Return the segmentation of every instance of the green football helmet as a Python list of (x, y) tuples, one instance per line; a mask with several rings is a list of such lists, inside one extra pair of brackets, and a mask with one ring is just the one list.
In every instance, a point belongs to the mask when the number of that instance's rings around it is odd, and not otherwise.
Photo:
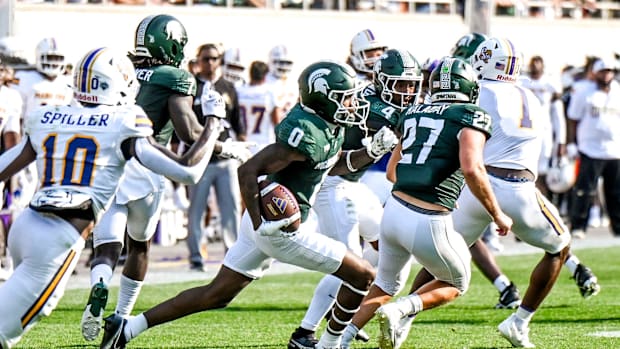
[(486, 35), (479, 33), (474, 32), (463, 36), (458, 40), (454, 46), (451, 51), (451, 56), (461, 58), (467, 61), (474, 53), (479, 45), (483, 42), (489, 38)]
[(415, 103), (420, 92), (423, 79), (423, 74), (420, 65), (410, 52), (405, 50), (389, 49), (378, 59), (374, 66), (373, 81), (376, 92), (384, 102), (397, 108), (402, 111), (410, 104)]
[(182, 24), (175, 17), (168, 15), (153, 15), (145, 18), (141, 21), (136, 30), (135, 37), (135, 55), (138, 57), (144, 57), (153, 58), (164, 64), (178, 67), (181, 63), (184, 57), (184, 48), (188, 40), (186, 30)]
[(457, 102), (476, 103), (479, 93), (479, 83), (476, 74), (470, 64), (461, 58), (451, 57), (444, 57), (430, 75), (429, 81), (431, 94), (431, 100), (433, 103), (438, 102)]
[(304, 109), (317, 115), (330, 123), (348, 126), (364, 127), (369, 110), (369, 102), (361, 97), (362, 85), (357, 83), (355, 70), (347, 64), (329, 60), (322, 60), (310, 65), (301, 72), (298, 80), (300, 100), (300, 104)]

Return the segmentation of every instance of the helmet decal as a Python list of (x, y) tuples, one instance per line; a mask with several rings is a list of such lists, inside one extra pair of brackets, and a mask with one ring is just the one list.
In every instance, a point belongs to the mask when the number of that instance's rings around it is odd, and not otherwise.
[(450, 59), (446, 59), (442, 65), (441, 64), (440, 77), (440, 89), (450, 89), (451, 87), (451, 76), (452, 64), (454, 61)]
[(308, 78), (309, 93), (319, 92), (327, 96), (328, 92), (327, 90), (329, 86), (324, 76), (328, 75), (332, 72), (326, 68), (321, 68), (323, 69), (318, 69), (310, 74)]
[(167, 37), (165, 38), (181, 42), (184, 40), (184, 29), (180, 22), (174, 20), (167, 23), (165, 29)]
[(148, 27), (155, 15), (152, 15), (147, 17), (140, 23), (136, 32), (136, 45), (144, 46), (145, 44), (145, 34)]

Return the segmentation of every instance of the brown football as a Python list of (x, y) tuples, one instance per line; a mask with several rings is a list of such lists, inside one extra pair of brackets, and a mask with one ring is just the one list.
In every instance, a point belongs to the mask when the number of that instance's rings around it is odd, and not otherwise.
[[(270, 221), (280, 220), (289, 217), (291, 217), (296, 214), (299, 215), (300, 209), (297, 200), (291, 191), (286, 187), (276, 182), (273, 182), (266, 179), (259, 183), (259, 187), (261, 199), (261, 215), (265, 220)], [(283, 229), (283, 231), (292, 232), (298, 229), (301, 223), (301, 218), (299, 218)]]

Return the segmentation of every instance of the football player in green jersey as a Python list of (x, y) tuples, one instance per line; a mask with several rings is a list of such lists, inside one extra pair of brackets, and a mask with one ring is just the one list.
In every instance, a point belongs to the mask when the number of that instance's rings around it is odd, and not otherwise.
[[(130, 160), (125, 169), (125, 174), (113, 201), (94, 229), (93, 236), (95, 255), (91, 263), (91, 292), (81, 322), (82, 334), (86, 340), (94, 340), (100, 332), (103, 312), (107, 302), (108, 285), (120, 254), (126, 231), (128, 236), (127, 250), (128, 254), (121, 278), (119, 295), (115, 313), (125, 316), (129, 315), (137, 299), (147, 270), (149, 243), (154, 234), (160, 214), (165, 181), (164, 177), (145, 168), (137, 160)], [(187, 71), (179, 67), (184, 57), (183, 49), (188, 40), (184, 26), (174, 17), (167, 15), (152, 15), (142, 20), (136, 29), (135, 38), (135, 51), (130, 54), (140, 86), (135, 103), (144, 109), (153, 126), (153, 138), (159, 144), (167, 146), (174, 130), (183, 142), (191, 144), (199, 137), (203, 129), (192, 109), (196, 86), (195, 78)], [(228, 151), (220, 142), (215, 145), (215, 152), (226, 155)], [(214, 106), (208, 102), (202, 105), (214, 110)], [(225, 117), (208, 112), (204, 115)], [(210, 95), (206, 92), (203, 97)]]
[[(469, 251), (463, 237), (453, 229), (451, 214), (465, 181), (500, 228), (509, 232), (513, 221), (502, 212), (492, 191), (483, 162), (483, 147), (491, 131), (490, 116), (475, 104), (479, 88), (476, 76), (470, 65), (461, 59), (445, 57), (430, 75), (431, 103), (411, 106), (402, 115), (398, 125), (402, 140), (392, 154), (387, 174), (395, 181), (391, 197), (387, 201), (381, 225), (381, 247), (377, 277), (350, 326), (363, 327), (377, 313), (380, 325), (379, 347), (384, 348), (399, 348), (406, 339), (413, 319), (417, 313), (448, 303), (467, 291), (471, 275)], [(391, 303), (387, 302), (401, 290), (408, 276), (413, 255), (435, 278), (411, 294)]]
[[(300, 100), (276, 128), (276, 142), (265, 147), (239, 168), (238, 174), (242, 195), (247, 208), (243, 216), (238, 241), (227, 251), (222, 267), (210, 284), (187, 290), (137, 316), (126, 319), (116, 315), (107, 318), (102, 348), (124, 347), (125, 343), (149, 328), (196, 312), (225, 307), (251, 282), (262, 277), (274, 259), (309, 269), (335, 275), (344, 281), (337, 295), (336, 309), (316, 348), (339, 348), (341, 335), (374, 279), (374, 270), (368, 263), (348, 250), (345, 244), (318, 233), (312, 219), (308, 218), (313, 201), (320, 184), (328, 173), (343, 174), (362, 167), (391, 150), (397, 143), (397, 136), (386, 127), (377, 132), (368, 146), (356, 150), (342, 151), (345, 127), (358, 127), (364, 123), (367, 116), (368, 102), (359, 96), (361, 87), (355, 82), (355, 72), (348, 65), (332, 61), (319, 61), (308, 66), (299, 76)], [(263, 175), (291, 189), (300, 205), (302, 223), (297, 231), (287, 232), (280, 230), (292, 223), (292, 217), (276, 221), (263, 221), (261, 216), (258, 182)]]
[[(373, 192), (359, 180), (371, 165), (371, 163), (350, 173), (340, 176), (331, 173), (322, 184), (313, 209), (317, 214), (320, 232), (347, 245), (349, 249), (358, 255), (362, 255), (361, 237), (377, 249), (379, 233), (379, 226), (383, 210), (382, 204)], [(366, 137), (371, 136), (385, 126), (394, 129), (396, 125), (401, 111), (417, 98), (422, 78), (419, 64), (412, 54), (405, 50), (391, 49), (384, 52), (374, 64), (373, 84), (366, 87), (362, 93), (370, 103), (370, 111), (365, 128), (346, 128), (343, 150), (351, 150), (361, 148)], [(290, 337), (288, 349), (301, 349), (310, 347), (317, 341), (314, 335), (321, 321), (332, 307), (335, 301), (334, 297), (341, 285), (341, 280), (333, 275), (326, 275), (317, 286), (309, 307), (300, 325)], [(368, 340), (368, 336), (361, 336), (362, 340)]]

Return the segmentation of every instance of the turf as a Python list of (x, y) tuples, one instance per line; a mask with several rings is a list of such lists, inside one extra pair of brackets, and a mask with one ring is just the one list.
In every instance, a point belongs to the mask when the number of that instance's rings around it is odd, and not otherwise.
[[(271, 275), (252, 284), (235, 299), (228, 308), (200, 313), (148, 330), (129, 344), (128, 348), (285, 348), (290, 334), (298, 325), (303, 316), (316, 284), (322, 275), (318, 273), (306, 272), (293, 275)], [(564, 268), (552, 292), (535, 315), (531, 325), (530, 339), (540, 348), (620, 348), (620, 281), (618, 274), (620, 259), (620, 249), (614, 248), (578, 250), (578, 257), (595, 272), (603, 289), (600, 294), (588, 300), (582, 299), (574, 282)], [(402, 348), (509, 348), (510, 344), (498, 334), (496, 327), (512, 310), (493, 310), (499, 293), (474, 267), (471, 286), (467, 294), (450, 304), (418, 315), (408, 339)], [(100, 342), (87, 342), (81, 338), (79, 323), (88, 292), (84, 290), (68, 290), (58, 307), (51, 316), (43, 320), (22, 339), (17, 348), (96, 348)], [(503, 256), (498, 259), (505, 272), (518, 286), (523, 296), (532, 269), (542, 254), (519, 256)], [(145, 286), (134, 312), (142, 311), (188, 287), (197, 286), (202, 283), (186, 283)], [(367, 325), (367, 331), (376, 340), (377, 323), (373, 321)], [(365, 343), (356, 342), (353, 348), (376, 348), (376, 341)], [(112, 288), (109, 309), (115, 304), (116, 290)], [(617, 335), (613, 337), (594, 335), (605, 332)], [(413, 275), (420, 266), (414, 266)]]

